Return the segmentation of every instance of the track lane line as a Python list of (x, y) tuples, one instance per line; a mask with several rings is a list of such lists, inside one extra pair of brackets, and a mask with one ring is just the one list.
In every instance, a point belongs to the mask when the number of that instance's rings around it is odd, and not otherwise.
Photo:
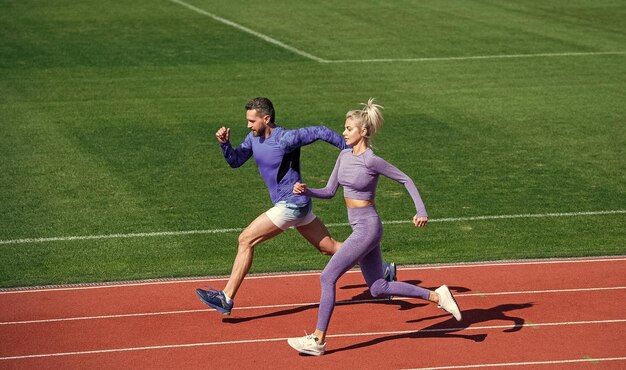
[[(228, 281), (228, 277), (197, 277), (195, 278), (179, 278), (116, 282), (73, 284), (29, 287), (9, 288), (0, 288), (0, 295), (34, 293), (78, 290), (99, 289), (143, 286), (167, 284), (175, 284), (202, 283)], [(408, 271), (413, 270), (424, 270), (436, 268), (441, 269), (466, 268), (479, 267), (493, 267), (523, 265), (584, 263), (615, 262), (619, 262), (626, 261), (626, 256), (605, 256), (601, 257), (559, 258), (529, 260), (490, 261), (484, 262), (454, 263), (436, 264), (427, 264), (416, 266), (398, 266), (400, 271), (404, 270)], [(320, 276), (320, 271), (288, 273), (253, 274), (246, 276), (245, 280), (268, 279), (313, 276)], [(347, 274), (360, 273), (358, 269), (348, 270)]]
[(573, 359), (565, 360), (539, 361), (518, 362), (502, 363), (490, 363), (466, 365), (447, 366), (403, 369), (406, 370), (435, 370), (458, 369), (480, 368), (489, 367), (497, 367), (520, 366), (547, 365), (555, 365), (577, 363), (586, 363), (593, 364), (595, 360), (600, 362), (605, 361), (622, 361), (626, 360), (626, 357), (615, 357), (597, 358), (592, 358)]
[[(98, 354), (117, 352), (124, 352), (150, 350), (171, 349), (193, 347), (245, 344), (282, 341), (286, 341), (289, 337), (282, 337), (278, 338), (267, 338), (236, 340), (230, 341), (208, 342), (137, 347), (119, 348), (83, 351), (23, 355), (0, 357), (0, 361), (18, 360), (25, 359), (53, 357)], [(388, 331), (380, 332), (352, 333), (335, 334), (327, 335), (328, 338), (356, 337), (382, 336), (389, 335), (398, 335), (414, 333), (449, 332), (456, 331), (510, 329), (513, 325), (491, 325), (489, 326), (483, 326), (435, 329), (413, 330)], [(597, 320), (539, 323), (526, 324), (514, 326), (517, 327), (567, 326), (578, 325), (593, 325), (616, 324), (626, 323), (626, 319), (613, 319), (609, 320)]]
[[(207, 308), (205, 309), (179, 310), (171, 311), (119, 314), (108, 315), (86, 316), (32, 320), (14, 321), (0, 322), (0, 326), (5, 325), (19, 325), (49, 323), (73, 321), (110, 319), (140, 317), (145, 317), (165, 315), (174, 315), (216, 311), (213, 309)], [(597, 291), (626, 290), (626, 286), (620, 286), (618, 287), (604, 287), (582, 288), (539, 290), (520, 291), (467, 293), (455, 294), (455, 298), (464, 297), (480, 297), (510, 295), (545, 294)], [(312, 306), (319, 306), (319, 302), (309, 302), (307, 303), (292, 303), (271, 305), (246, 306), (234, 308), (235, 311), (286, 308), (290, 308)], [(385, 298), (372, 298), (372, 299), (336, 301), (336, 306), (343, 305), (358, 304), (389, 301)], [(397, 297), (393, 300), (404, 301), (418, 301), (421, 299), (415, 298), (405, 298)]]

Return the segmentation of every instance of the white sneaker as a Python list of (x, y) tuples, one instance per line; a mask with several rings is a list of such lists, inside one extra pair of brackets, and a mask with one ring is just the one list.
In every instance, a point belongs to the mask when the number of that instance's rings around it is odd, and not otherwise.
[(319, 356), (324, 354), (326, 346), (326, 343), (320, 344), (318, 343), (318, 339), (312, 334), (303, 337), (295, 338), (288, 338), (288, 344), (293, 348), (299, 352), (302, 353), (315, 356)]
[(443, 309), (453, 315), (453, 316), (457, 321), (461, 321), (462, 318), (461, 313), (457, 304), (449, 289), (445, 284), (435, 290), (439, 297), (438, 307)]

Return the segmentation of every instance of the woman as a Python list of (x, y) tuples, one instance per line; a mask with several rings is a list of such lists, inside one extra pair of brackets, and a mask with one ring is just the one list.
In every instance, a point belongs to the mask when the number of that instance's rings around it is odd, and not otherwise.
[(382, 126), (383, 120), (380, 105), (375, 104), (372, 98), (362, 110), (352, 110), (347, 113), (343, 135), (347, 145), (353, 147), (341, 151), (333, 171), (325, 188), (317, 189), (308, 188), (306, 184), (296, 183), (293, 189), (294, 193), (317, 198), (333, 198), (339, 185), (343, 185), (349, 220), (352, 228), (352, 233), (344, 242), (339, 251), (335, 253), (321, 274), (321, 294), (317, 325), (314, 333), (303, 337), (288, 339), (288, 344), (299, 352), (318, 356), (325, 353), (327, 329), (335, 304), (335, 290), (337, 280), (347, 271), (358, 263), (373, 297), (399, 296), (419, 298), (436, 303), (454, 316), (456, 320), (461, 321), (461, 313), (448, 287), (444, 285), (433, 291), (403, 282), (388, 282), (383, 278), (382, 259), (380, 245), (382, 234), (382, 225), (374, 204), (375, 193), (379, 175), (385, 176), (403, 184), (412, 198), (417, 212), (412, 221), (418, 227), (426, 226), (429, 219), (418, 191), (412, 180), (404, 173), (373, 153), (370, 147), (371, 139)]

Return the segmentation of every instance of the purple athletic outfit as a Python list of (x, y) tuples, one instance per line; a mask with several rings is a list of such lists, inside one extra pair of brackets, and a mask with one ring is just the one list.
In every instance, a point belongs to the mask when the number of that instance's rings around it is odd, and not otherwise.
[[(384, 279), (380, 246), (382, 235), (382, 225), (374, 205), (360, 208), (348, 208), (348, 217), (353, 232), (344, 242), (339, 250), (334, 254), (321, 274), (321, 294), (317, 328), (326, 332), (335, 304), (336, 281), (347, 271), (358, 263), (372, 296), (401, 296), (428, 299), (430, 291), (417, 286), (401, 282), (388, 282)], [(307, 189), (304, 195), (320, 198), (330, 198), (334, 196), (339, 185), (343, 186), (345, 198), (365, 200), (374, 200), (379, 175), (383, 175), (404, 185), (412, 198), (419, 217), (428, 217), (419, 193), (413, 182), (406, 174), (376, 155), (369, 149), (358, 155), (354, 155), (350, 149), (341, 151), (326, 187), (319, 189)]]
[(239, 146), (234, 150), (229, 141), (221, 144), (221, 149), (226, 160), (232, 168), (240, 167), (253, 155), (260, 173), (269, 190), (272, 203), (275, 204), (281, 201), (298, 205), (305, 205), (310, 203), (310, 197), (293, 193), (294, 183), (301, 182), (300, 163), (300, 147), (312, 143), (317, 140), (323, 140), (341, 149), (349, 148), (340, 135), (324, 126), (311, 126), (293, 130), (288, 130), (276, 125), (267, 139), (263, 137), (255, 137), (251, 131)]

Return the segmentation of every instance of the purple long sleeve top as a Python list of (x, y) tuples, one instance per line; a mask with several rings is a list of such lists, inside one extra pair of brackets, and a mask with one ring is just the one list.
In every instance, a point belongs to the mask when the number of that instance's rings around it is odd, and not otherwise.
[(273, 205), (281, 201), (298, 204), (307, 204), (310, 200), (309, 196), (296, 194), (292, 192), (294, 184), (302, 181), (300, 170), (300, 147), (321, 140), (325, 141), (341, 149), (349, 148), (340, 135), (324, 126), (311, 126), (292, 130), (288, 130), (276, 125), (267, 139), (263, 137), (256, 137), (250, 132), (241, 144), (234, 149), (229, 142), (222, 143), (221, 148), (225, 159), (232, 168), (241, 167), (252, 155), (257, 163), (260, 174), (268, 188)]
[(428, 217), (425, 207), (420, 196), (419, 192), (411, 178), (397, 168), (387, 162), (383, 159), (375, 155), (370, 148), (358, 155), (353, 154), (351, 149), (342, 150), (339, 155), (326, 187), (317, 189), (307, 188), (303, 195), (319, 198), (332, 198), (335, 194), (339, 185), (343, 186), (344, 192), (344, 197), (359, 200), (374, 200), (378, 181), (379, 175), (383, 175), (404, 185), (413, 200), (416, 210), (417, 217)]

